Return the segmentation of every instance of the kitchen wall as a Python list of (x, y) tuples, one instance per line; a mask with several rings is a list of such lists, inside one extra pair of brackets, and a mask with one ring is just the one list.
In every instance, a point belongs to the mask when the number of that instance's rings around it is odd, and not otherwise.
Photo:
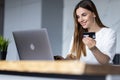
[(12, 34), (13, 31), (20, 30), (38, 29), (42, 28), (41, 27), (41, 0), (5, 0), (5, 12), (4, 27), (4, 36), (7, 38), (9, 38), (10, 42), (8, 49), (7, 60), (17, 60), (19, 59), (18, 56), (16, 47), (14, 41)]

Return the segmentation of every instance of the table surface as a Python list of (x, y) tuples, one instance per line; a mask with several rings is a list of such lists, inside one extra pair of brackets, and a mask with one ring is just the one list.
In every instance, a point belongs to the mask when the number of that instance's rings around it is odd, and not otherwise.
[(85, 75), (83, 74), (88, 75), (102, 75), (115, 74), (119, 75), (120, 73), (120, 65), (104, 65), (90, 64), (86, 64), (82, 62), (76, 61), (0, 61), (0, 71), (10, 71), (21, 72), (34, 73), (38, 73), (53, 74), (60, 74), (75, 75)]

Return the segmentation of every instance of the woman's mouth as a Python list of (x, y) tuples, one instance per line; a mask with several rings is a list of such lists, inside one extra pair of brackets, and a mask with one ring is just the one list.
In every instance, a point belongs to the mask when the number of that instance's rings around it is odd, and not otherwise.
[(81, 25), (84, 26), (86, 25), (86, 22), (82, 22)]

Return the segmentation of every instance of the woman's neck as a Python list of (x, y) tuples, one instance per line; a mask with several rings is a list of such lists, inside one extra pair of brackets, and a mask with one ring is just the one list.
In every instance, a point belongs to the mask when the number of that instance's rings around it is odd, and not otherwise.
[(91, 26), (93, 27), (88, 28), (88, 32), (97, 32), (102, 28), (96, 24), (97, 25)]

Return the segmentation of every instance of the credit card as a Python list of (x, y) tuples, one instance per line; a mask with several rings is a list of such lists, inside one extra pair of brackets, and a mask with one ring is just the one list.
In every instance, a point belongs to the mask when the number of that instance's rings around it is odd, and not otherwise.
[(83, 35), (83, 37), (90, 37), (94, 39), (96, 38), (95, 32), (84, 32)]

